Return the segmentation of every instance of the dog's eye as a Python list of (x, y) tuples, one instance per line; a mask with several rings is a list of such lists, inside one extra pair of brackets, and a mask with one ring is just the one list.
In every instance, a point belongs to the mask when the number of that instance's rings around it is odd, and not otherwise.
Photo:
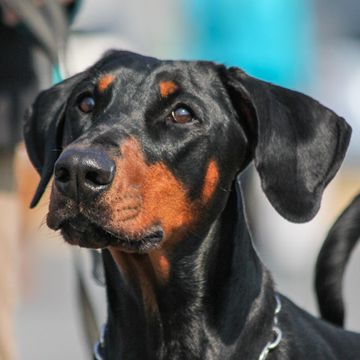
[(176, 123), (183, 124), (191, 122), (193, 120), (193, 116), (192, 114), (187, 108), (183, 107), (179, 107), (172, 111), (171, 116), (172, 120)]
[(78, 102), (78, 108), (84, 113), (88, 113), (92, 112), (95, 106), (95, 100), (91, 95), (88, 95), (81, 97)]

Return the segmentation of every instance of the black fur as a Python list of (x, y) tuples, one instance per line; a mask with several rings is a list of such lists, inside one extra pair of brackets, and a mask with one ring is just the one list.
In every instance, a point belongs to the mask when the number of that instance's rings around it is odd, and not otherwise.
[[(145, 307), (140, 287), (130, 281), (124, 270), (115, 264), (111, 251), (135, 244), (149, 244), (149, 238), (118, 231), (109, 233), (106, 221), (112, 216), (111, 209), (104, 210), (99, 193), (103, 184), (96, 183), (96, 194), (90, 186), (92, 195), (84, 194), (83, 183), (78, 184), (76, 196), (60, 192), (57, 181), (68, 181), (56, 174), (48, 221), (50, 227), (61, 230), (66, 240), (84, 247), (102, 247), (107, 286), (108, 318), (103, 352), (106, 359), (257, 359), (268, 341), (272, 340), (275, 303), (275, 290), (270, 276), (254, 250), (243, 211), (241, 189), (236, 177), (254, 159), (264, 191), (272, 204), (283, 216), (292, 221), (301, 222), (311, 219), (317, 212), (323, 190), (339, 168), (349, 142), (351, 130), (344, 120), (314, 100), (304, 95), (252, 78), (240, 70), (206, 62), (163, 61), (122, 51), (113, 51), (88, 70), (40, 94), (25, 125), (25, 138), (31, 160), (42, 176), (40, 184), (32, 205), (37, 203), (56, 166), (58, 172), (65, 153), (78, 149), (96, 151), (113, 159), (122, 159), (121, 145), (129, 138), (138, 139), (147, 165), (163, 164), (184, 187), (189, 201), (198, 202), (201, 196), (207, 166), (212, 159), (218, 165), (219, 177), (214, 191), (206, 206), (199, 208), (196, 219), (190, 228), (180, 229), (182, 236), (167, 254), (171, 272), (165, 283), (152, 282), (157, 311), (150, 313)], [(283, 339), (278, 347), (269, 354), (269, 359), (353, 359), (360, 356), (360, 336), (335, 327), (308, 314), (281, 296), (283, 308), (279, 316), (279, 326), (283, 333)], [(194, 120), (184, 124), (174, 123), (169, 116), (177, 106), (185, 106), (192, 114)], [(97, 102), (91, 114), (79, 112), (78, 104), (83, 95), (90, 94)], [(102, 93), (96, 90), (96, 83), (102, 74), (114, 74), (114, 82)], [(176, 82), (176, 91), (162, 98), (159, 94), (159, 81)], [(145, 245), (129, 256), (135, 261), (147, 261), (152, 248)], [(159, 246), (167, 246), (164, 237)], [(170, 194), (167, 200), (170, 206), (172, 199)], [(114, 177), (130, 175), (117, 173)], [(160, 218), (157, 229), (163, 225)]]
[(338, 326), (344, 326), (345, 309), (342, 296), (343, 284), (343, 276), (352, 251), (360, 239), (360, 195), (358, 195), (344, 211), (329, 232), (320, 252), (317, 262), (316, 267), (315, 287), (321, 315), (326, 320)]

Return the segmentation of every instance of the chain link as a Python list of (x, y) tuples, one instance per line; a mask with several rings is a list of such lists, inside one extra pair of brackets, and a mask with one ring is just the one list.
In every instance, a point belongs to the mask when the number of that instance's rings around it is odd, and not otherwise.
[(101, 328), (100, 341), (95, 344), (94, 349), (94, 360), (104, 360), (103, 355), (103, 348), (105, 344), (105, 338), (106, 324), (104, 324)]
[(278, 315), (280, 313), (282, 305), (279, 297), (276, 293), (275, 297), (276, 299), (276, 308), (274, 312), (274, 317), (272, 331), (273, 331), (274, 339), (273, 341), (269, 341), (264, 348), (259, 357), (259, 360), (264, 360), (268, 357), (269, 352), (276, 348), (280, 343), (282, 339), (282, 332), (278, 325), (279, 322)]

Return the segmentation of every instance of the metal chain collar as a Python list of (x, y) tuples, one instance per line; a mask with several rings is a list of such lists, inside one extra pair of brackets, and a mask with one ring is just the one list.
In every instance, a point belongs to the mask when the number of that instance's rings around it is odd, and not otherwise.
[(270, 352), (276, 348), (280, 343), (282, 339), (282, 332), (280, 328), (279, 327), (279, 321), (278, 316), (280, 312), (282, 307), (280, 298), (278, 294), (275, 294), (276, 303), (276, 307), (274, 313), (274, 317), (272, 331), (274, 336), (273, 341), (269, 341), (264, 348), (261, 353), (259, 357), (259, 360), (265, 360)]
[[(278, 325), (279, 321), (278, 316), (281, 310), (282, 306), (280, 298), (277, 293), (275, 296), (276, 302), (276, 307), (274, 313), (274, 317), (272, 331), (274, 336), (274, 340), (268, 342), (262, 351), (259, 357), (259, 360), (265, 360), (270, 352), (276, 348), (280, 343), (282, 339), (282, 332)], [(101, 330), (101, 334), (100, 341), (95, 345), (94, 350), (94, 360), (103, 360), (102, 350), (105, 344), (104, 337), (106, 326), (104, 324)]]

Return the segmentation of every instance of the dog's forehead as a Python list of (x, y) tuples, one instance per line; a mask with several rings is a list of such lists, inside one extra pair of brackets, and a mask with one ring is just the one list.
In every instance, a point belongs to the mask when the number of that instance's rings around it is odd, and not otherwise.
[(196, 90), (205, 89), (209, 89), (208, 86), (218, 79), (214, 64), (210, 62), (198, 61), (190, 61), (160, 60), (155, 58), (124, 51), (114, 51), (109, 54), (104, 56), (91, 70), (101, 79), (110, 74), (113, 76), (113, 80), (118, 82), (123, 86), (138, 84), (144, 86), (151, 84), (158, 84), (159, 88), (163, 87), (165, 94), (173, 89), (177, 86), (192, 87)]
[(104, 72), (117, 72), (122, 69), (127, 69), (132, 70), (139, 73), (148, 71), (156, 67), (161, 61), (153, 57), (145, 56), (125, 51), (110, 51), (93, 66), (92, 69), (96, 71)]

